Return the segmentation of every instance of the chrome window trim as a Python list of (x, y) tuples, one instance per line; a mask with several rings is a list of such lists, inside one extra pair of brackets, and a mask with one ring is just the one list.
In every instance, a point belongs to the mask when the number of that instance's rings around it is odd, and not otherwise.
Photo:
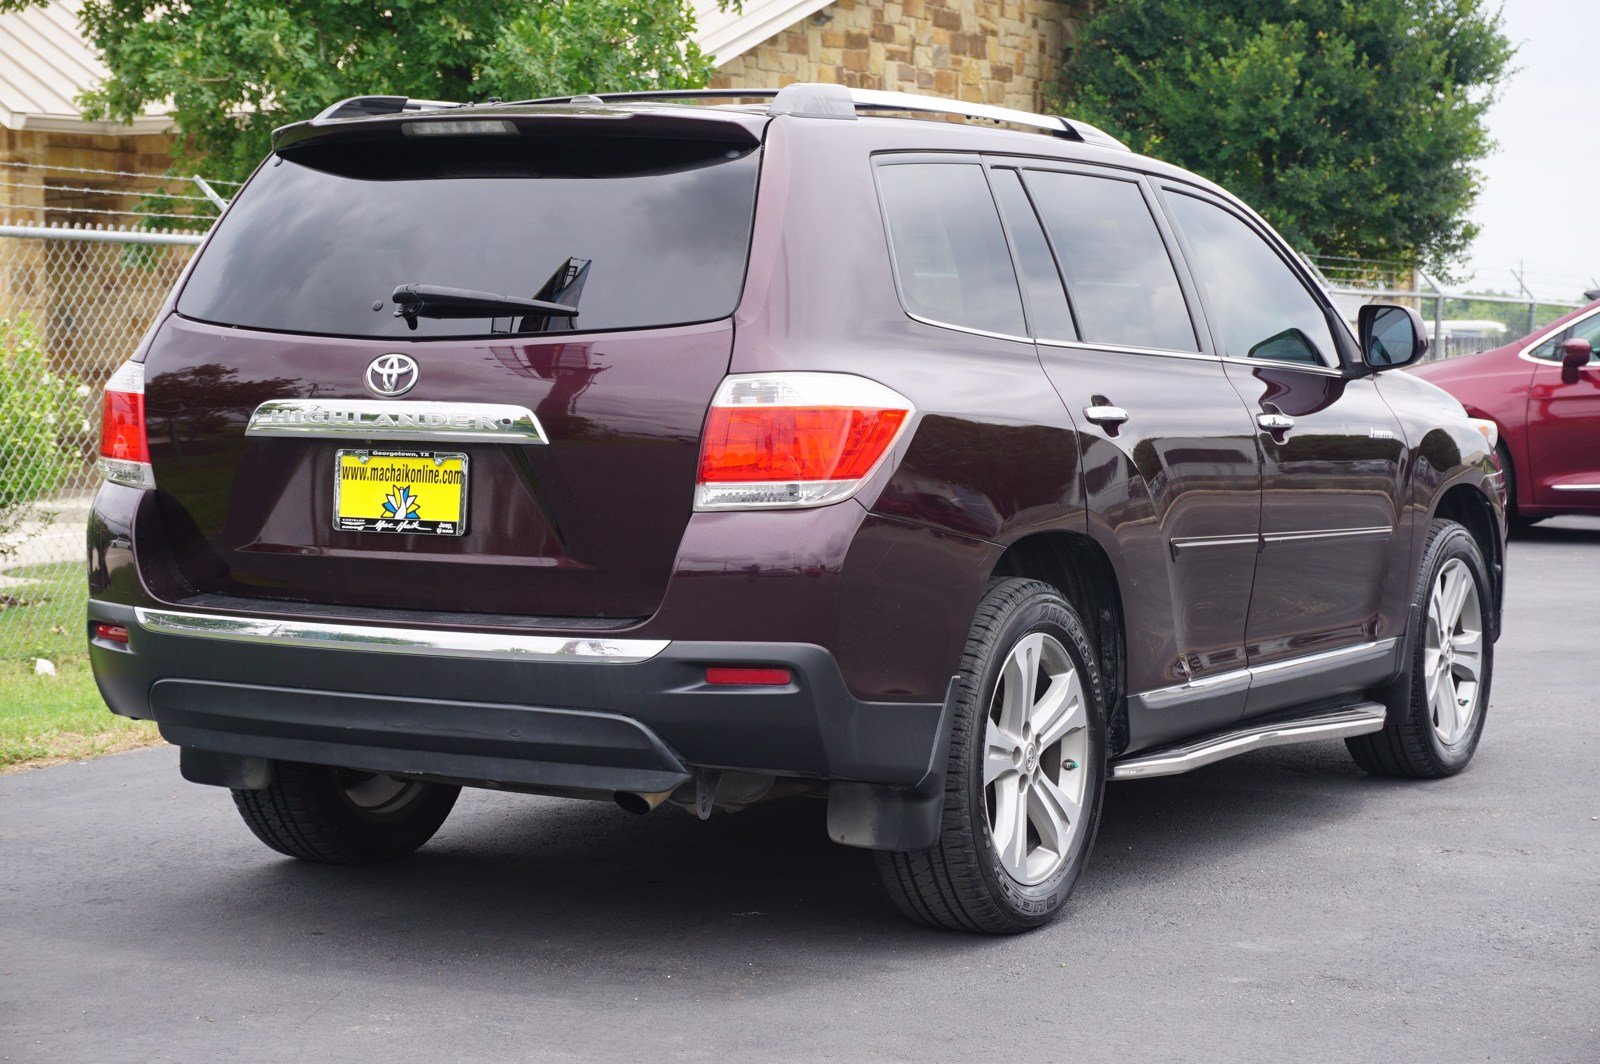
[(1316, 674), (1329, 666), (1353, 665), (1379, 659), (1393, 652), (1399, 641), (1396, 637), (1330, 650), (1198, 678), (1183, 684), (1154, 689), (1131, 695), (1130, 702), (1146, 709), (1168, 708), (1201, 697), (1218, 697)]
[(1057, 348), (1094, 350), (1112, 353), (1122, 353), (1186, 358), (1217, 362), (1225, 361), (1218, 356), (1201, 351), (1186, 351), (1175, 349), (1153, 348), (1076, 340), (1059, 340), (1040, 338), (1034, 341), (1041, 345)]
[(412, 654), (473, 659), (630, 664), (650, 660), (671, 645), (669, 640), (623, 639), (601, 637), (538, 636), (455, 630), (344, 624), (135, 607), (135, 618), (142, 629), (163, 635), (219, 640), (228, 642), (390, 654)]
[(902, 302), (902, 309), (908, 318), (921, 324), (963, 333), (995, 339), (1031, 344), (1036, 341), (1029, 337), (995, 332), (944, 322), (921, 316), (905, 308)]
[(252, 413), (246, 427), (245, 437), (329, 438), (403, 441), (490, 442), (546, 444), (550, 441), (535, 413), (523, 405), (390, 399), (276, 399), (260, 403)]
[[(1552, 335), (1557, 335), (1582, 323), (1600, 313), (1600, 305), (1588, 311), (1543, 334), (1519, 350), (1518, 357), (1535, 365), (1561, 367), (1562, 363), (1559, 359), (1544, 359), (1533, 356), (1530, 352), (1536, 347), (1550, 339)], [(1600, 365), (1591, 361), (1590, 367)]]

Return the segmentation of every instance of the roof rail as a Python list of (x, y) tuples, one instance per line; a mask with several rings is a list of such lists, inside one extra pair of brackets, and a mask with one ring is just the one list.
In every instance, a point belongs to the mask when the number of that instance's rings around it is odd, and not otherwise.
[(769, 111), (775, 114), (852, 119), (864, 111), (898, 111), (955, 116), (1033, 128), (1062, 138), (1099, 146), (1128, 150), (1125, 144), (1091, 124), (1072, 119), (983, 104), (975, 104), (912, 93), (854, 88), (824, 83), (795, 83), (780, 89), (738, 89), (654, 90), (546, 98), (519, 102), (530, 104), (595, 103), (661, 100), (770, 99)]
[(362, 117), (369, 117), (401, 113), (405, 111), (415, 111), (461, 107), (459, 102), (414, 99), (400, 96), (373, 95), (352, 97), (334, 103), (315, 116), (314, 121)]

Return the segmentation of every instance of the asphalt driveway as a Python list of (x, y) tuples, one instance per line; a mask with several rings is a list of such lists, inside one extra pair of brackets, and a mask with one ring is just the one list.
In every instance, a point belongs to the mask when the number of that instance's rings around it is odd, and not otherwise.
[(280, 859), (250, 838), (224, 792), (183, 783), (170, 748), (0, 777), (0, 1061), (645, 1061), (818, 1061), (1600, 1061), (1600, 691), (1600, 521), (1559, 520), (1513, 544), (1510, 603), (1486, 737), (1473, 768), (1453, 780), (1413, 785), (1363, 777), (1336, 742), (1259, 752), (1176, 778), (1112, 785), (1099, 846), (1065, 920), (1036, 934), (1000, 941), (923, 930), (902, 922), (880, 897), (868, 855), (827, 843), (822, 803), (795, 800), (700, 822), (669, 808), (640, 820), (607, 806), (467, 791), (434, 843), (407, 863), (379, 869), (333, 870)]

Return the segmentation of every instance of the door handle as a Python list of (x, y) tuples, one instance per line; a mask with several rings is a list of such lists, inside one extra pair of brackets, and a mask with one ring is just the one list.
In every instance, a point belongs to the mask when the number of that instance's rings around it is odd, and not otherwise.
[(1259, 427), (1270, 432), (1278, 432), (1290, 430), (1295, 424), (1293, 417), (1279, 413), (1264, 413), (1257, 414), (1256, 420)]
[(1123, 408), (1111, 405), (1091, 405), (1084, 408), (1083, 412), (1086, 419), (1095, 424), (1105, 426), (1115, 426), (1126, 422), (1129, 418), (1127, 411)]

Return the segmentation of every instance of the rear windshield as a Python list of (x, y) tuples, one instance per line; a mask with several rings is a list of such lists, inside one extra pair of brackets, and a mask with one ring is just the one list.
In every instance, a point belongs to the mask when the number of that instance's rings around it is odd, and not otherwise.
[[(703, 142), (560, 136), (439, 136), (302, 146), (270, 159), (245, 188), (208, 243), (180, 296), (178, 312), (205, 322), (258, 329), (355, 337), (411, 338), (466, 337), (550, 330), (596, 331), (683, 324), (726, 317), (734, 310), (745, 274), (759, 160), (758, 150)], [(580, 310), (576, 318), (458, 317), (395, 317), (391, 295), (399, 285), (418, 284), (533, 298), (573, 259), (590, 263), (579, 292), (566, 288), (564, 300)]]

